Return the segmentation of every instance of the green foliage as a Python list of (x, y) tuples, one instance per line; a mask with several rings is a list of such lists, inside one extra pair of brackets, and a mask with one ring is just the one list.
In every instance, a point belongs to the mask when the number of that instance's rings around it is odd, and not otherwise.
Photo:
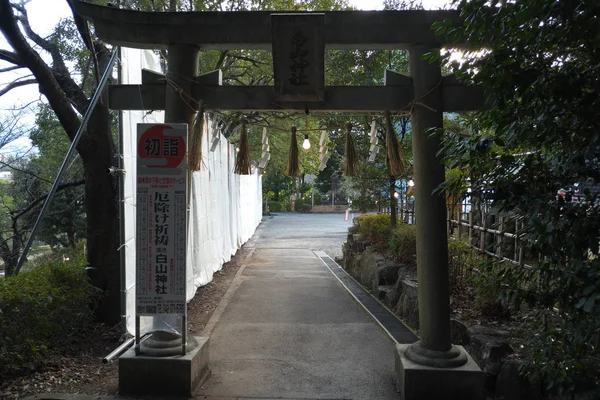
[(68, 262), (61, 259), (46, 259), (41, 267), (29, 272), (23, 272), (17, 276), (0, 280), (0, 376), (18, 375), (37, 369), (62, 346), (75, 340), (77, 334), (88, 327), (93, 318), (92, 306), (98, 297), (97, 291), (90, 285), (84, 270), (86, 263), (81, 251), (70, 253)]
[(270, 212), (280, 212), (282, 211), (282, 207), (279, 201), (269, 201), (268, 203), (268, 207)]
[(389, 240), (389, 253), (395, 260), (404, 265), (416, 268), (416, 225), (408, 225), (400, 223), (392, 230)]
[(315, 189), (313, 187), (314, 193), (314, 195), (312, 195), (314, 198), (314, 204), (317, 205), (321, 205), (323, 201), (323, 195)]
[[(596, 115), (600, 105), (600, 36), (596, 35), (599, 8), (596, 2), (559, 2), (552, 0), (535, 0), (512, 2), (506, 6), (485, 9), (486, 0), (462, 1), (458, 5), (463, 21), (462, 25), (453, 27), (449, 21), (439, 23), (436, 29), (449, 35), (466, 37), (472, 44), (485, 43), (486, 51), (466, 58), (461, 65), (454, 65), (458, 78), (487, 90), (487, 107), (467, 120), (471, 136), (447, 135), (444, 142), (444, 153), (448, 166), (469, 175), (473, 199), (490, 202), (499, 210), (515, 213), (523, 219), (524, 227), (518, 233), (527, 252), (541, 255), (541, 261), (533, 264), (531, 269), (502, 264), (493, 269), (490, 282), (485, 284), (489, 289), (502, 287), (502, 300), (509, 301), (518, 295), (529, 304), (532, 323), (527, 343), (529, 362), (525, 369), (528, 374), (539, 376), (547, 389), (561, 393), (573, 394), (598, 381), (581, 372), (584, 367), (592, 371), (600, 370), (600, 260), (598, 256), (600, 237), (600, 194), (594, 190), (600, 182), (600, 121)], [(589, 189), (582, 202), (567, 202), (556, 198), (557, 189), (578, 183)]]
[(295, 201), (295, 205), (294, 207), (295, 211), (305, 213), (310, 212), (312, 209), (311, 199), (298, 199)]
[(392, 228), (389, 215), (385, 214), (363, 214), (354, 218), (354, 223), (357, 227), (356, 232), (361, 234), (370, 242), (377, 245), (383, 249), (387, 249), (389, 244), (389, 240)]
[[(70, 144), (60, 124), (51, 108), (46, 104), (41, 104), (36, 113), (36, 125), (29, 135), (32, 141), (39, 151), (38, 155), (19, 161), (20, 170), (13, 173), (14, 179), (11, 185), (10, 192), (15, 199), (19, 199), (18, 208), (24, 209), (35, 202), (48, 193)], [(77, 185), (57, 192), (37, 234), (36, 239), (44, 242), (55, 248), (64, 247), (74, 247), (77, 240), (85, 237), (86, 221), (84, 206), (84, 185)], [(80, 159), (76, 158), (69, 165), (62, 178), (62, 183), (78, 181), (82, 182), (84, 177), (83, 166)], [(20, 226), (27, 230), (32, 226), (42, 205), (41, 201), (34, 207), (21, 217)]]
[(475, 271), (468, 278), (470, 284), (474, 290), (474, 306), (480, 312), (482, 316), (490, 318), (503, 318), (508, 316), (508, 302), (503, 304), (502, 300), (502, 291), (503, 287), (502, 280), (503, 268), (501, 263), (496, 260), (484, 260), (483, 257), (479, 263), (474, 263), (476, 267)]

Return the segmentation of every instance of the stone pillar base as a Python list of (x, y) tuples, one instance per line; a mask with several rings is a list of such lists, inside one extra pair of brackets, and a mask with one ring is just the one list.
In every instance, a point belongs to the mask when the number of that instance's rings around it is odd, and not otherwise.
[(198, 384), (207, 379), (210, 373), (208, 367), (209, 352), (208, 343), (209, 337), (194, 337), (199, 345), (184, 356), (152, 357), (142, 355), (136, 356), (133, 346), (119, 358), (119, 394), (123, 396), (154, 395), (192, 396), (194, 390)]
[(413, 362), (405, 357), (404, 352), (411, 345), (407, 344), (396, 344), (395, 367), (397, 388), (403, 400), (453, 400), (457, 399), (464, 400), (480, 400), (483, 396), (483, 374), (479, 367), (467, 353), (462, 346), (455, 346), (467, 355), (467, 363), (459, 367), (451, 368), (440, 368), (424, 366)]

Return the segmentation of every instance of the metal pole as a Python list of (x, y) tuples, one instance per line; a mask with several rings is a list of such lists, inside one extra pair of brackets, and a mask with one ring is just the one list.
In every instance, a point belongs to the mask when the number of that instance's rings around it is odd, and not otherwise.
[[(118, 144), (117, 163), (119, 170), (119, 206), (120, 228), (120, 240), (121, 244), (119, 248), (120, 254), (120, 266), (121, 316), (122, 332), (127, 335), (127, 319), (126, 300), (127, 296), (126, 279), (126, 266), (125, 227), (124, 178), (123, 174), (125, 170), (123, 150), (123, 111), (119, 109), (118, 118)], [(122, 84), (121, 48), (118, 48), (118, 56), (119, 62), (117, 63), (118, 79), (118, 83)]]
[(135, 338), (133, 337), (132, 337), (123, 342), (123, 343), (105, 357), (103, 358), (102, 362), (105, 364), (111, 361), (123, 353), (132, 346), (135, 342)]
[(38, 216), (15, 269), (13, 275), (18, 274), (25, 260), (36, 233), (47, 210), (54, 197), (60, 181), (69, 161), (85, 130), (85, 128), (108, 80), (111, 74), (114, 63), (118, 56), (118, 47), (116, 47), (109, 61), (106, 69), (83, 117), (82, 121), (67, 153), (62, 163), (54, 182)]

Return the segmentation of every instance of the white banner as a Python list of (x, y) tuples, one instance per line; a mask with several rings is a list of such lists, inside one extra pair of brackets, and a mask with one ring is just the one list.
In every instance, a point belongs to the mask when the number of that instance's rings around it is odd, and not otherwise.
[(186, 234), (187, 168), (186, 164), (187, 124), (138, 124), (137, 169), (137, 190), (136, 265), (136, 315), (174, 314), (184, 315), (186, 300)]
[[(235, 162), (235, 149), (219, 131), (218, 127), (206, 114), (202, 143), (203, 148), (201, 170), (193, 173), (190, 188), (190, 211), (187, 236), (186, 289), (186, 300), (191, 301), (197, 288), (211, 282), (213, 275), (253, 234), (262, 217), (262, 185), (261, 176), (255, 169), (251, 175), (237, 175), (233, 173)], [(126, 262), (126, 318), (128, 331), (133, 334), (135, 330), (136, 298), (136, 219), (137, 209), (136, 200), (137, 139), (136, 132), (138, 123), (164, 123), (164, 111), (123, 111), (123, 158), (126, 172), (124, 178), (125, 235), (123, 242)], [(150, 50), (122, 48), (122, 84), (141, 84), (141, 69), (146, 68), (161, 73), (158, 55)], [(141, 318), (141, 334), (145, 333), (152, 326), (147, 323), (151, 318)]]

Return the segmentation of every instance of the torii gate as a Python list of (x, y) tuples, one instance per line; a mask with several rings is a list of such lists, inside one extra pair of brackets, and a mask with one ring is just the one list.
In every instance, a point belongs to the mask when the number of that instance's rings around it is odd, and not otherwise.
[[(457, 43), (435, 35), (431, 28), (432, 23), (446, 19), (459, 20), (457, 11), (338, 11), (293, 13), (271, 12), (144, 12), (99, 6), (78, 1), (72, 3), (75, 12), (93, 23), (98, 36), (107, 43), (137, 48), (168, 49), (168, 83), (154, 74), (144, 74), (142, 85), (114, 85), (109, 88), (109, 106), (118, 110), (166, 110), (165, 122), (190, 122), (194, 114), (181, 97), (180, 91), (203, 102), (205, 109), (257, 111), (262, 110), (292, 110), (317, 112), (406, 110), (410, 104), (413, 129), (412, 139), (416, 198), (418, 286), (419, 294), (420, 341), (412, 345), (398, 345), (396, 357), (397, 386), (404, 399), (477, 399), (482, 381), (481, 372), (464, 350), (451, 344), (445, 195), (433, 191), (445, 180), (444, 168), (437, 156), (440, 140), (429, 137), (428, 130), (442, 128), (443, 113), (475, 110), (484, 103), (482, 91), (459, 84), (453, 76), (442, 77), (440, 63), (422, 59), (425, 54)], [(325, 87), (323, 83), (323, 55), (325, 49), (408, 49), (410, 77), (386, 70), (385, 87)], [(220, 71), (197, 76), (199, 50), (254, 49), (272, 50), (274, 55), (275, 86), (221, 86)], [(286, 58), (295, 45), (312, 41), (301, 59)]]

